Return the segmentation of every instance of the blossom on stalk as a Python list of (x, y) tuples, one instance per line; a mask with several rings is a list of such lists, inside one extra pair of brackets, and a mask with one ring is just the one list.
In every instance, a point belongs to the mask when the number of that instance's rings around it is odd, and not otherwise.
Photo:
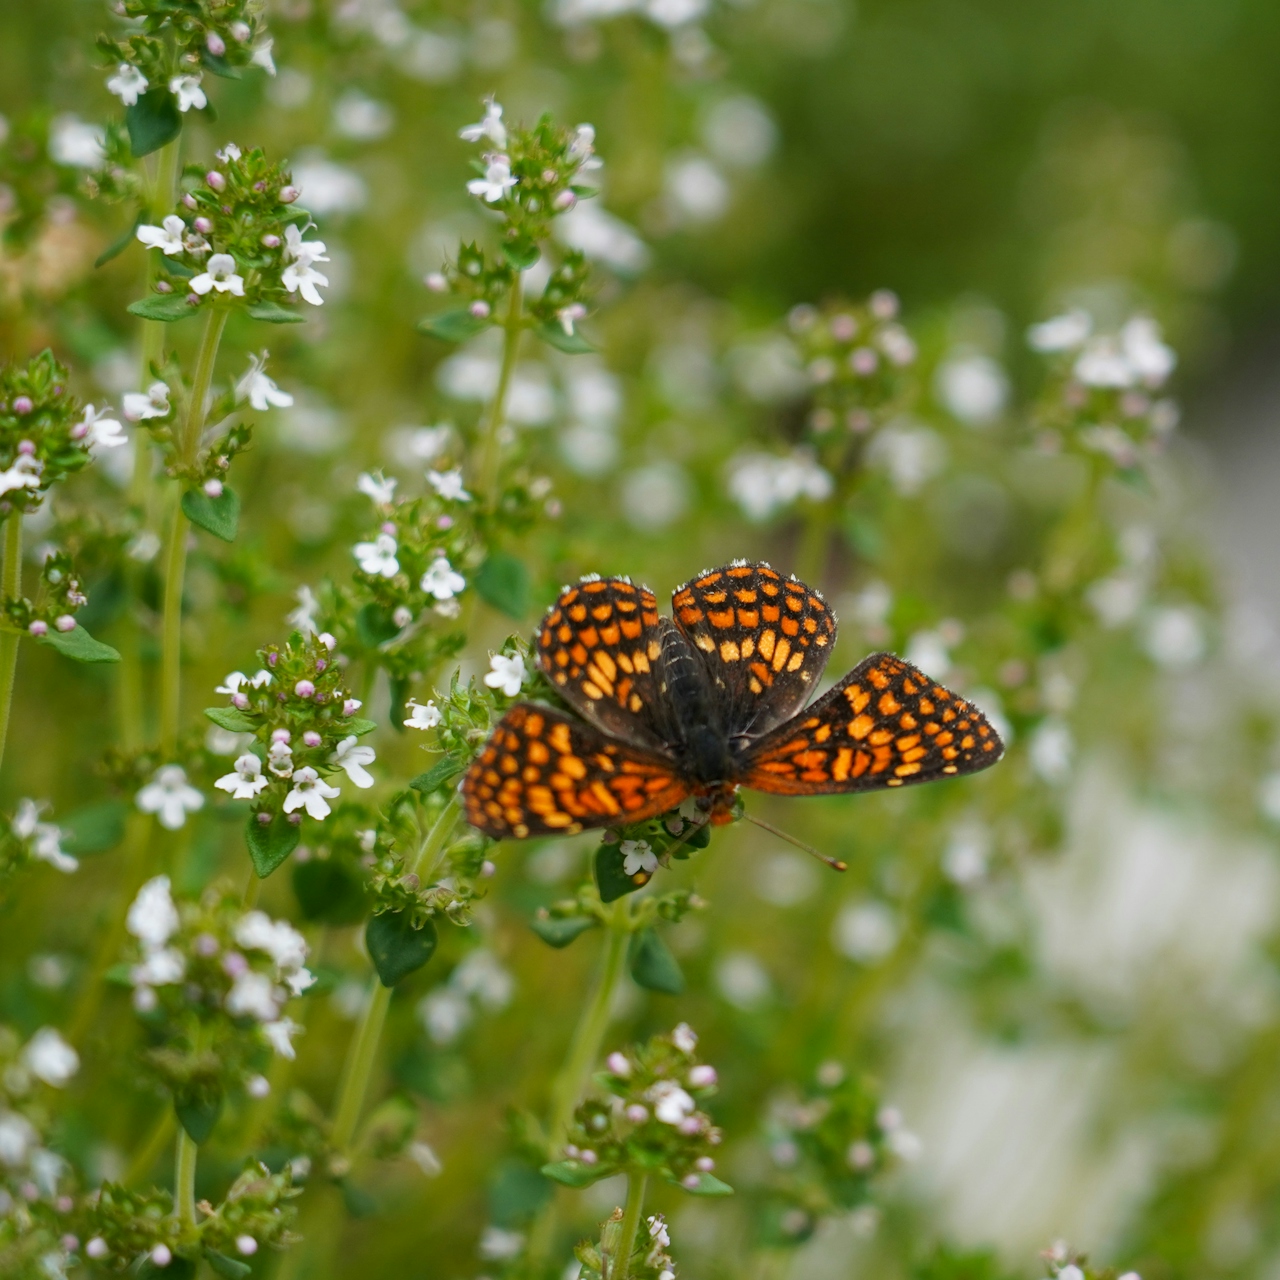
[(490, 663), (491, 671), (484, 676), (484, 685), (500, 691), (507, 697), (517, 697), (526, 677), (523, 655), (516, 653), (512, 655), (496, 654), (491, 656)]
[(501, 150), (507, 146), (507, 130), (502, 122), (503, 108), (491, 96), (485, 100), (485, 114), (482, 120), (475, 124), (466, 126), (459, 130), (459, 137), (465, 141), (477, 142), (485, 137)]
[(618, 846), (624, 857), (624, 873), (630, 877), (642, 872), (652, 875), (657, 869), (658, 859), (648, 842), (643, 840), (625, 840)]
[(438, 726), (442, 717), (433, 700), (424, 705), (418, 703), (412, 698), (406, 703), (406, 708), (410, 713), (409, 717), (403, 721), (404, 726), (420, 730), (428, 730)]
[(136, 237), (146, 248), (158, 248), (168, 257), (184, 252), (184, 239), (186, 232), (186, 225), (182, 219), (176, 215), (167, 215), (160, 225), (139, 225), (135, 233)]
[(233, 799), (254, 799), (270, 782), (262, 773), (262, 764), (256, 755), (246, 752), (236, 759), (232, 772), (220, 778), (214, 783), (215, 787), (230, 793)]
[(43, 1027), (36, 1032), (23, 1050), (22, 1062), (32, 1074), (45, 1083), (57, 1088), (64, 1087), (79, 1070), (80, 1060), (75, 1049), (67, 1043), (55, 1028)]
[(172, 412), (169, 400), (170, 390), (165, 382), (158, 380), (150, 385), (145, 393), (139, 392), (125, 393), (122, 398), (123, 414), (129, 420), (135, 422), (168, 416)]
[(464, 488), (461, 468), (455, 468), (446, 472), (439, 472), (429, 469), (426, 473), (426, 477), (439, 496), (446, 500), (467, 502), (472, 500), (472, 495)]
[(39, 821), (41, 806), (29, 798), (24, 798), (19, 803), (10, 824), (10, 829), (14, 837), (26, 844), (32, 856), (66, 873), (74, 872), (79, 866), (78, 861), (62, 849), (63, 831), (54, 824)]
[(230, 254), (218, 253), (209, 258), (205, 272), (192, 278), (189, 282), (189, 287), (194, 293), (203, 296), (215, 291), (241, 297), (245, 295), (244, 278), (236, 273), (236, 261)]
[(356, 486), (358, 491), (366, 495), (378, 506), (387, 506), (391, 505), (398, 482), (395, 477), (385, 477), (380, 471), (373, 473), (364, 472), (358, 476)]
[(376, 755), (373, 748), (359, 745), (356, 735), (351, 735), (340, 741), (335, 751), (330, 757), (329, 762), (345, 772), (350, 779), (358, 788), (365, 789), (372, 787), (375, 781), (363, 766), (374, 762)]
[(362, 571), (373, 576), (392, 578), (399, 570), (399, 562), (397, 558), (397, 542), (395, 537), (388, 533), (381, 533), (373, 541), (357, 543), (353, 548), (353, 554), (358, 561)]
[(302, 808), (314, 819), (322, 820), (330, 814), (331, 808), (327, 800), (340, 796), (340, 789), (329, 785), (321, 779), (315, 769), (307, 766), (295, 771), (292, 776), (293, 787), (284, 801), (283, 810), (287, 814)]
[(448, 601), (465, 589), (466, 583), (464, 578), (452, 569), (447, 558), (443, 556), (437, 556), (422, 576), (420, 586), (423, 591), (432, 596), (438, 601)]
[(180, 926), (180, 918), (171, 894), (169, 877), (161, 875), (146, 882), (139, 890), (127, 913), (126, 924), (127, 931), (140, 940), (146, 950), (153, 950), (164, 946)]
[(286, 227), (284, 255), (287, 265), (281, 275), (281, 282), (290, 293), (299, 292), (305, 301), (316, 306), (323, 305), (323, 299), (315, 286), (327, 286), (329, 282), (327, 277), (313, 267), (312, 263), (329, 261), (324, 242), (302, 240), (302, 233), (295, 224)]
[(32, 456), (23, 454), (18, 456), (12, 466), (0, 472), (0, 495), (23, 488), (39, 489), (44, 465), (40, 460)]
[(250, 368), (236, 384), (236, 401), (241, 402), (247, 399), (254, 410), (264, 412), (273, 407), (288, 408), (295, 402), (292, 394), (281, 390), (274, 381), (264, 371), (269, 352), (264, 351), (259, 355), (249, 355)]
[(115, 74), (106, 81), (106, 87), (110, 93), (118, 97), (125, 106), (134, 106), (149, 86), (149, 82), (145, 75), (136, 67), (128, 63), (121, 63)]
[(502, 201), (517, 184), (518, 180), (512, 175), (509, 158), (505, 155), (495, 154), (487, 157), (487, 165), (484, 177), (469, 181), (466, 188), (470, 194), (492, 204)]
[(107, 405), (97, 411), (92, 403), (85, 406), (83, 418), (72, 430), (73, 438), (81, 439), (89, 447), (115, 448), (128, 443), (128, 438), (124, 435), (121, 423), (113, 417), (107, 416), (112, 412)]
[(185, 113), (193, 108), (203, 110), (207, 105), (207, 98), (201, 86), (202, 74), (172, 76), (169, 82), (169, 90), (177, 99), (177, 105), (180, 112)]
[(196, 812), (204, 806), (204, 796), (189, 784), (185, 771), (181, 765), (164, 765), (157, 770), (152, 780), (137, 793), (135, 803), (142, 812), (155, 814), (162, 826), (173, 831), (185, 825), (187, 812)]

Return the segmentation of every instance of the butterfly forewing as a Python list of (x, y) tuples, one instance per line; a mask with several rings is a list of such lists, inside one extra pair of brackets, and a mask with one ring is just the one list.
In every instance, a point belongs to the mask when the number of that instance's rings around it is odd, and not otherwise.
[(593, 726), (545, 706), (519, 703), (507, 712), (468, 771), (462, 786), (468, 823), (496, 839), (575, 833), (587, 828), (645, 820), (679, 805), (691, 791), (661, 758), (610, 739)]
[(797, 580), (785, 578), (766, 564), (742, 562), (704, 573), (677, 590), (673, 597), (673, 615), (699, 653), (714, 685), (722, 692), (726, 731), (731, 738), (761, 735), (792, 717), (813, 693), (835, 643), (836, 619), (820, 595)]
[(808, 709), (752, 746), (740, 784), (767, 792), (797, 795), (841, 793), (900, 786), (976, 772), (998, 761), (1004, 749), (998, 734), (977, 708), (929, 678), (917, 668), (891, 654), (872, 655)]
[(610, 735), (661, 753), (668, 734), (668, 711), (659, 693), (656, 668), (662, 651), (662, 629), (672, 624), (658, 615), (656, 599), (650, 591), (621, 578), (586, 579), (564, 590), (544, 619), (537, 638), (538, 661), (543, 671), (570, 706)]

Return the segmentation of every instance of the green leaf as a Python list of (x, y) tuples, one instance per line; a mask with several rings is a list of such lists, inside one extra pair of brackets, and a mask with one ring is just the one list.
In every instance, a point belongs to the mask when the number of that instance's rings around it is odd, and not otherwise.
[(152, 294), (127, 306), (128, 313), (145, 319), (166, 322), (177, 322), (196, 314), (198, 309), (187, 303), (187, 294), (169, 293), (167, 294)]
[(378, 1212), (379, 1206), (377, 1199), (368, 1191), (344, 1179), (341, 1185), (344, 1206), (351, 1217), (358, 1219), (374, 1216)]
[(527, 270), (536, 264), (541, 256), (537, 244), (531, 239), (527, 237), (521, 237), (517, 239), (505, 241), (501, 246), (503, 255), (510, 265), (521, 271)]
[(531, 922), (531, 928), (543, 941), (554, 948), (559, 949), (566, 947), (584, 933), (597, 925), (598, 921), (590, 917), (580, 917), (558, 918), (534, 918)]
[(384, 986), (391, 987), (427, 963), (436, 949), (438, 938), (434, 921), (428, 920), (421, 929), (413, 929), (409, 911), (394, 913), (388, 912), (373, 916), (366, 927), (366, 945), (380, 980)]
[(216, 75), (230, 79), (242, 79), (242, 73), (240, 68), (229, 63), (226, 58), (212, 53), (207, 48), (201, 50), (201, 60), (204, 66)]
[(360, 737), (377, 729), (377, 722), (371, 720), (359, 718), (353, 718), (345, 721), (345, 726), (351, 734)]
[(269, 825), (259, 823), (257, 814), (251, 814), (246, 827), (245, 838), (256, 873), (260, 879), (265, 879), (281, 865), (297, 845), (300, 837), (299, 827), (290, 822), (283, 814), (276, 814)]
[(536, 335), (553, 347), (567, 354), (587, 354), (598, 350), (576, 331), (572, 334), (566, 333), (562, 325), (555, 323), (543, 323), (535, 327)]
[(698, 1184), (694, 1187), (686, 1187), (683, 1182), (676, 1183), (690, 1194), (707, 1197), (723, 1197), (733, 1195), (735, 1190), (728, 1184), (708, 1173), (697, 1174)]
[(71, 630), (65, 632), (52, 629), (44, 636), (40, 638), (40, 642), (81, 663), (112, 663), (120, 661), (120, 654), (112, 647), (93, 638), (84, 627), (78, 625)]
[(363, 880), (350, 864), (333, 858), (322, 859), (314, 858), (304, 862), (295, 862), (292, 874), (293, 888), (303, 915), (307, 919), (333, 925), (348, 925), (357, 923), (365, 917), (368, 907)]
[(162, 85), (150, 89), (139, 97), (135, 103), (126, 109), (125, 122), (134, 158), (140, 158), (162, 147), (177, 137), (181, 131), (182, 119), (173, 95), (168, 91), (167, 86)]
[(195, 1280), (196, 1272), (198, 1268), (198, 1260), (194, 1260), (175, 1254), (167, 1265), (162, 1268), (151, 1262), (148, 1256), (143, 1260), (136, 1273), (139, 1280)]
[(362, 644), (367, 648), (376, 648), (399, 633), (400, 629), (395, 623), (390, 611), (375, 603), (371, 602), (362, 607), (356, 614), (356, 624), (357, 634)]
[(624, 869), (625, 858), (620, 849), (620, 843), (600, 844), (595, 857), (595, 873), (597, 885), (602, 902), (607, 904), (643, 887), (651, 877), (642, 871), (628, 877)]
[(653, 928), (647, 928), (633, 934), (629, 946), (628, 963), (631, 976), (637, 984), (647, 989), (673, 995), (682, 994), (685, 988), (684, 976), (676, 959), (665, 942)]
[(467, 764), (455, 754), (446, 754), (429, 769), (411, 780), (409, 786), (423, 794), (427, 794), (446, 784), (464, 770)]
[(481, 598), (497, 610), (517, 620), (525, 616), (530, 605), (530, 578), (527, 568), (519, 558), (508, 553), (499, 551), (492, 554), (486, 559), (475, 576), (474, 585)]
[(293, 324), (305, 322), (306, 318), (300, 311), (294, 308), (287, 308), (274, 302), (264, 300), (249, 306), (246, 310), (248, 315), (257, 320), (274, 324)]
[(232, 1258), (206, 1247), (203, 1254), (211, 1269), (226, 1280), (244, 1280), (252, 1274), (252, 1268), (246, 1263)]
[(82, 856), (106, 851), (119, 843), (124, 836), (126, 815), (130, 808), (124, 801), (109, 800), (79, 808), (64, 816), (59, 817), (56, 824), (63, 832), (65, 846), (73, 855)]
[(105, 981), (114, 985), (133, 987), (132, 973), (133, 965), (127, 962), (122, 962), (109, 967), (104, 976)]
[(136, 238), (137, 227), (142, 224), (142, 215), (140, 211), (130, 226), (95, 259), (94, 267), (99, 268), (123, 253)]
[(234, 541), (237, 532), (240, 504), (238, 496), (230, 488), (224, 487), (220, 495), (212, 497), (199, 490), (188, 490), (182, 495), (181, 504), (182, 510), (191, 522), (227, 542)]
[(199, 1094), (186, 1097), (179, 1096), (174, 1099), (175, 1114), (182, 1127), (198, 1146), (207, 1140), (216, 1124), (222, 1108), (222, 1097), (220, 1093), (215, 1095)]
[(418, 331), (446, 342), (459, 343), (476, 336), (490, 326), (492, 322), (489, 318), (475, 317), (467, 308), (441, 313), (424, 319), (417, 325)]
[(544, 1176), (565, 1186), (577, 1189), (588, 1186), (613, 1172), (612, 1167), (588, 1166), (576, 1161), (560, 1161), (543, 1165), (540, 1171)]
[(218, 707), (214, 708), (205, 708), (204, 715), (215, 724), (222, 728), (234, 733), (251, 732), (256, 729), (256, 722), (242, 712), (233, 707)]

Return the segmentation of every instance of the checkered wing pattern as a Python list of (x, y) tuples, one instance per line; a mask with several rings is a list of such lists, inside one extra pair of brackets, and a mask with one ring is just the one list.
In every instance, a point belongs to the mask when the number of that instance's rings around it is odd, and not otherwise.
[(566, 701), (581, 715), (613, 737), (661, 753), (669, 737), (669, 712), (659, 691), (658, 667), (664, 630), (671, 628), (671, 621), (659, 617), (653, 593), (622, 578), (585, 579), (564, 591), (542, 621), (537, 638), (538, 664)]
[(795, 795), (841, 793), (902, 786), (980, 771), (997, 762), (1004, 747), (994, 728), (977, 708), (894, 655), (882, 653), (870, 656), (811, 707), (753, 746), (741, 784), (765, 792)]
[(679, 805), (691, 791), (661, 758), (610, 739), (593, 726), (544, 706), (520, 703), (507, 712), (466, 774), (462, 788), (468, 823), (495, 839), (576, 833), (587, 828), (645, 820)]
[(673, 597), (673, 615), (699, 653), (725, 704), (725, 725), (731, 737), (759, 736), (794, 716), (815, 690), (836, 640), (836, 618), (818, 593), (797, 580), (785, 578), (766, 564), (741, 562), (705, 573), (677, 590)]

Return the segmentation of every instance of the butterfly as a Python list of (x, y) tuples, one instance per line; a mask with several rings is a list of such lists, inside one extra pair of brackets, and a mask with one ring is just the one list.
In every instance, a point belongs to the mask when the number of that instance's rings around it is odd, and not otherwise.
[(731, 821), (739, 787), (783, 795), (814, 795), (879, 790), (977, 772), (995, 763), (1004, 752), (1000, 736), (979, 709), (889, 652), (873, 654), (808, 707), (836, 640), (837, 619), (819, 592), (763, 563), (737, 561), (700, 575), (674, 591), (672, 618), (659, 615), (654, 593), (626, 578), (587, 577), (564, 590), (541, 623), (536, 642), (539, 668), (577, 715), (537, 703), (519, 703), (507, 711), (468, 770), (462, 785), (468, 823), (494, 838), (526, 838), (643, 821), (665, 813), (694, 796), (713, 824)]

